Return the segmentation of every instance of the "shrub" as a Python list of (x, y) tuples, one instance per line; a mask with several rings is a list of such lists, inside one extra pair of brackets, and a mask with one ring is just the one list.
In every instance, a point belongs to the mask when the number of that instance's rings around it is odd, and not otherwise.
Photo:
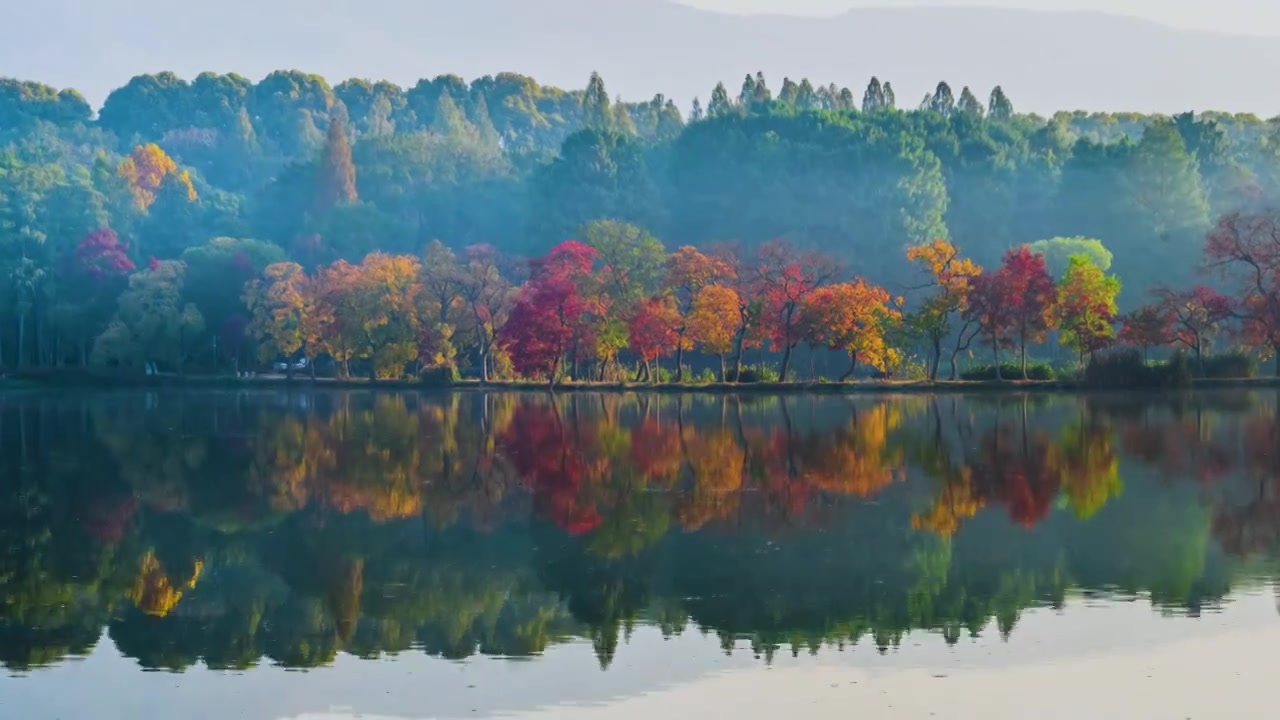
[(1082, 379), (1086, 387), (1101, 389), (1156, 388), (1179, 388), (1189, 386), (1191, 381), (1191, 368), (1184, 353), (1176, 353), (1169, 362), (1152, 364), (1145, 361), (1138, 350), (1128, 349), (1098, 355), (1087, 365)]
[(1252, 378), (1257, 376), (1258, 369), (1255, 360), (1251, 357), (1242, 353), (1231, 353), (1203, 358), (1203, 369), (1200, 375), (1205, 378), (1218, 379)]
[(458, 380), (457, 370), (450, 366), (434, 366), (425, 368), (419, 373), (419, 383), (426, 387), (441, 388), (453, 387)]
[(693, 381), (700, 384), (712, 384), (718, 382), (719, 379), (715, 371), (710, 368), (704, 368), (700, 374)]
[[(982, 365), (969, 368), (963, 371), (960, 376), (962, 380), (971, 381), (989, 381), (997, 379), (994, 365)], [(1027, 379), (1043, 381), (1057, 379), (1052, 367), (1044, 363), (1027, 363)], [(1006, 380), (1019, 380), (1023, 378), (1022, 369), (1020, 363), (1007, 362), (1001, 364), (1001, 377)]]
[(778, 373), (770, 367), (761, 365), (743, 367), (739, 376), (733, 369), (728, 370), (727, 375), (728, 382), (750, 383), (773, 382), (778, 382)]

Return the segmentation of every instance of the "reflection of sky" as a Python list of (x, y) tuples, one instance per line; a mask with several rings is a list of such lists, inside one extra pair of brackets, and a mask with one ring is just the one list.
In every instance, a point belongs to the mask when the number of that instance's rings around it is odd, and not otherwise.
[[(1280, 640), (1280, 623), (1271, 591), (1239, 593), (1223, 610), (1197, 618), (1161, 617), (1144, 599), (1125, 603), (1072, 598), (1064, 611), (1026, 611), (1008, 642), (991, 628), (979, 638), (948, 648), (939, 636), (921, 633), (906, 636), (900, 649), (882, 656), (865, 643), (842, 653), (830, 648), (793, 658), (785, 647), (768, 667), (744, 646), (727, 658), (716, 639), (691, 630), (668, 642), (653, 628), (638, 628), (609, 671), (601, 671), (589, 644), (581, 642), (554, 647), (540, 658), (520, 662), (481, 657), (456, 664), (411, 651), (394, 660), (369, 661), (342, 655), (332, 667), (300, 673), (267, 666), (240, 673), (192, 669), (182, 674), (139, 672), (135, 661), (120, 656), (106, 636), (89, 657), (20, 677), (0, 677), (0, 717), (39, 720), (46, 718), (217, 718), (343, 720), (358, 718), (607, 717), (668, 720), (683, 717), (787, 718), (786, 708), (811, 708), (802, 717), (849, 717), (851, 703), (858, 703), (860, 717), (904, 717), (904, 706), (926, 718), (951, 698), (959, 701), (944, 718), (996, 709), (1018, 718), (1030, 709), (1013, 696), (1042, 686), (1054, 717), (1110, 717), (1099, 709), (1116, 711), (1116, 717), (1162, 717), (1159, 703), (1193, 703), (1195, 693), (1232, 698), (1217, 717), (1263, 716), (1271, 685), (1260, 674), (1271, 669)], [(1200, 668), (1196, 686), (1188, 686), (1188, 668)], [(1121, 702), (1113, 708), (1087, 704)]]

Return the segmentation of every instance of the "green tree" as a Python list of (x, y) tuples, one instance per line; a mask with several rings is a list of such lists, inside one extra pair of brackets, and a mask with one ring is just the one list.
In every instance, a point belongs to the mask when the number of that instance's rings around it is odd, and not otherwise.
[(611, 102), (603, 80), (598, 73), (593, 72), (582, 98), (583, 125), (587, 129), (599, 132), (606, 132), (613, 128), (614, 115), (611, 106)]
[(115, 364), (134, 367), (145, 366), (152, 368), (166, 367), (181, 372), (194, 340), (204, 330), (204, 321), (194, 304), (181, 302), (186, 267), (179, 261), (154, 261), (151, 266), (131, 276), (128, 289), (120, 296), (116, 315), (94, 344), (93, 359), (100, 364)]

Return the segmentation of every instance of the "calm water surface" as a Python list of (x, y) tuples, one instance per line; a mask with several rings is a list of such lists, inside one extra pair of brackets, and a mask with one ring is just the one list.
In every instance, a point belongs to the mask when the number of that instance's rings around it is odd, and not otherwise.
[(0, 396), (0, 718), (342, 718), (965, 717), (1250, 717), (1276, 716), (1272, 674), (1280, 649), (1275, 590), (1280, 544), (1280, 399), (1275, 392), (1151, 396), (916, 397), (746, 397), (495, 394), (415, 395), (300, 391)]

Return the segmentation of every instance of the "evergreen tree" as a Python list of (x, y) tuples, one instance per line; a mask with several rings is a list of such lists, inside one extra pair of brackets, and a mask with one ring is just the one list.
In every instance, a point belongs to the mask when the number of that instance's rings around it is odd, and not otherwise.
[(891, 110), (896, 110), (896, 96), (890, 82), (886, 81), (883, 86), (883, 94), (884, 98), (883, 109), (893, 111)]
[(690, 110), (689, 119), (689, 123), (698, 122), (704, 119), (704, 111), (700, 100), (698, 97), (694, 97)]
[(746, 110), (750, 108), (756, 97), (756, 80), (752, 75), (747, 74), (744, 79), (738, 100), (739, 105)]
[(965, 86), (962, 90), (957, 106), (957, 111), (961, 114), (972, 117), (982, 118), (985, 113), (985, 109), (971, 91), (969, 87)]
[(933, 94), (925, 96), (928, 100), (926, 109), (940, 114), (947, 118), (955, 112), (955, 99), (949, 84), (944, 81), (939, 83)]
[(872, 77), (864, 93), (862, 104), (862, 111), (868, 113), (873, 113), (886, 109), (886, 103), (885, 92), (878, 78)]
[(729, 98), (725, 85), (721, 82), (716, 85), (711, 96), (707, 111), (708, 117), (713, 118), (723, 117), (731, 114), (734, 110), (732, 103)]
[(1189, 152), (1173, 121), (1161, 118), (1149, 124), (1135, 150), (1129, 181), (1134, 189), (1133, 201), (1142, 211), (1144, 224), (1156, 238), (1168, 240), (1173, 239), (1198, 244), (1200, 236), (1209, 226), (1209, 210), (1195, 158)]
[(637, 129), (629, 111), (626, 105), (620, 96), (616, 98), (611, 110), (611, 119), (605, 129), (626, 136), (633, 137), (637, 135)]
[(1004, 92), (1001, 86), (997, 85), (992, 91), (990, 95), (988, 107), (988, 115), (993, 120), (1004, 121), (1012, 118), (1014, 113), (1014, 109), (1011, 102)]
[(322, 151), (315, 201), (316, 209), (324, 213), (336, 205), (353, 202), (358, 198), (356, 183), (356, 171), (352, 158), (351, 146), (346, 132), (346, 116), (340, 104), (335, 107), (328, 129), (326, 141)]
[(593, 72), (582, 98), (582, 110), (584, 127), (601, 132), (608, 131), (615, 116), (611, 109), (611, 103), (603, 80), (598, 72)]
[(841, 89), (839, 94), (841, 110), (846, 111), (852, 111), (856, 109), (855, 101), (853, 93), (849, 88), (846, 87)]
[(797, 105), (799, 86), (787, 76), (784, 81), (778, 97), (779, 102), (785, 105), (793, 107)]
[(752, 101), (752, 108), (757, 110), (766, 107), (772, 102), (773, 98), (772, 93), (769, 89), (764, 76), (762, 72), (757, 72), (754, 84), (754, 91)]
[(798, 87), (795, 102), (796, 107), (802, 110), (810, 110), (815, 109), (817, 98), (815, 90), (808, 78), (803, 78)]

